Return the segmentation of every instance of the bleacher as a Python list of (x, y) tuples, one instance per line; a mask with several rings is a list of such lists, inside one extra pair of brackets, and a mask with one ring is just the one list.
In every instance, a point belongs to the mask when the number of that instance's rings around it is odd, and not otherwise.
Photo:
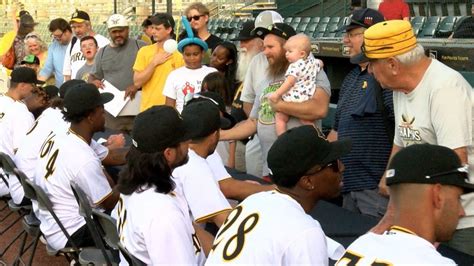
[[(295, 29), (297, 33), (303, 33), (311, 37), (313, 40), (342, 38), (343, 31), (338, 31), (347, 21), (348, 17), (288, 17), (283, 21), (290, 25)], [(428, 17), (422, 16), (411, 17), (411, 22), (417, 38), (446, 38), (450, 36), (455, 26), (467, 16), (430, 16)], [(235, 17), (230, 19), (211, 19), (209, 22), (209, 31), (212, 33), (225, 40), (230, 40), (237, 36), (243, 23), (248, 19)]]

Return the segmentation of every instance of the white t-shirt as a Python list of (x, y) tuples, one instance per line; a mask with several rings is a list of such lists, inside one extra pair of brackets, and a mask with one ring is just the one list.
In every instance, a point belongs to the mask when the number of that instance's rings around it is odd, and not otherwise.
[[(77, 71), (85, 64), (86, 60), (80, 49), (80, 39), (77, 39), (71, 51), (72, 40), (67, 47), (63, 65), (63, 75), (68, 75), (72, 78), (76, 77)], [(99, 34), (95, 34), (93, 37), (95, 38), (98, 44), (98, 48), (102, 48), (110, 43), (109, 39)]]
[[(14, 159), (16, 166), (29, 178), (33, 180), (37, 163), (40, 153), (41, 146), (51, 134), (62, 135), (68, 131), (70, 124), (63, 119), (63, 115), (59, 109), (53, 108), (47, 108), (36, 120), (19, 147)], [(16, 178), (10, 178), (10, 194), (14, 202), (18, 204), (21, 202), (24, 196), (24, 192), (20, 184)], [(108, 149), (102, 145), (98, 144), (95, 140), (91, 140), (91, 147), (102, 161), (108, 154)]]
[(346, 252), (341, 259), (337, 261), (335, 265), (339, 266), (354, 265), (373, 265), (373, 263), (383, 263), (381, 265), (455, 265), (455, 262), (448, 258), (442, 256), (431, 243), (403, 228), (395, 226), (392, 229), (381, 235), (370, 232), (358, 238), (347, 248)]
[[(417, 87), (411, 92), (407, 94), (395, 91), (393, 95), (395, 122), (394, 144), (400, 147), (406, 147), (410, 145), (426, 143), (439, 145), (454, 149), (467, 146), (469, 169), (469, 180), (474, 182), (473, 114), (472, 86), (457, 72), (433, 58), (431, 63)], [(474, 227), (474, 193), (469, 193), (461, 196), (466, 216), (461, 218), (457, 229)]]
[(217, 182), (214, 177), (212, 170), (206, 160), (198, 155), (191, 149), (188, 150), (189, 160), (186, 164), (175, 169), (172, 174), (174, 180), (176, 184), (176, 190), (180, 195), (184, 195), (193, 219), (199, 223), (224, 211), (227, 211), (231, 209), (229, 204), (225, 197), (220, 190)]
[(21, 101), (14, 101), (11, 97), (4, 95), (0, 95), (0, 151), (8, 155), (13, 159), (15, 153), (18, 148), (33, 124), (34, 122), (34, 116), (30, 113), (25, 104)]
[(231, 178), (231, 176), (227, 171), (220, 156), (217, 152), (218, 151), (214, 151), (214, 153), (213, 153), (206, 158), (206, 160), (211, 170), (216, 181), (218, 182), (225, 179), (230, 178)]
[(316, 78), (317, 74), (320, 70), (319, 60), (318, 62), (311, 53), (306, 59), (300, 59), (295, 62), (290, 64), (285, 75), (285, 78), (288, 78), (288, 76), (292, 76), (296, 78), (296, 82), (294, 86), (286, 93), (282, 97), (283, 101), (294, 102), (301, 102), (309, 100), (313, 95), (316, 88), (317, 82)]
[[(35, 183), (45, 190), (54, 206), (53, 209), (59, 219), (63, 224), (70, 236), (86, 223), (84, 218), (79, 215), (79, 208), (70, 186), (71, 179), (78, 184), (84, 191), (88, 198), (92, 206), (96, 207), (112, 193), (112, 190), (103, 171), (100, 160), (93, 149), (82, 138), (71, 131), (61, 136), (52, 135), (41, 145), (40, 157), (37, 164), (35, 172)], [(40, 209), (38, 218), (41, 222), (40, 229), (45, 236), (50, 246), (55, 249), (60, 249), (64, 247), (67, 240), (57, 224), (47, 210)]]
[(201, 91), (201, 85), (202, 81), (207, 74), (218, 71), (214, 68), (203, 65), (200, 69), (190, 69), (185, 66), (179, 68), (171, 72), (168, 76), (163, 91), (163, 95), (172, 99), (176, 100), (176, 109), (181, 113), (183, 109), (184, 105), (184, 97), (189, 93), (197, 93)]
[(214, 241), (215, 248), (209, 254), (206, 265), (222, 264), (271, 265), (329, 265), (326, 238), (319, 223), (310, 216), (306, 214), (300, 204), (287, 195), (276, 191), (269, 191), (255, 194), (248, 197), (230, 213), (228, 219), (220, 229)]
[[(185, 200), (175, 192), (164, 194), (155, 191), (155, 187), (147, 188), (140, 192), (135, 192), (130, 195), (121, 195), (116, 209), (118, 218), (117, 225), (121, 241), (130, 253), (143, 262), (148, 265), (203, 265), (205, 258), (199, 240), (196, 236)], [(127, 265), (127, 262), (122, 257), (120, 265)]]

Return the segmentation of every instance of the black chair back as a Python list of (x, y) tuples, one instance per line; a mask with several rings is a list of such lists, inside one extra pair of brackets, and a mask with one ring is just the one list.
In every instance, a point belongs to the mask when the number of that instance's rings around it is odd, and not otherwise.
[(92, 212), (92, 208), (85, 193), (79, 185), (71, 180), (70, 185), (74, 195), (79, 206), (79, 213), (86, 221), (87, 226), (92, 237), (96, 247), (101, 250), (103, 256), (108, 265), (112, 265), (112, 260), (108, 255), (104, 243), (100, 237), (101, 235), (93, 218)]
[(107, 245), (114, 249), (119, 250), (130, 265), (135, 266), (142, 266), (146, 264), (141, 261), (134, 256), (121, 244), (119, 235), (118, 234), (115, 219), (106, 214), (94, 209), (92, 211), (95, 222), (96, 221), (99, 223), (104, 234), (102, 238), (106, 241)]

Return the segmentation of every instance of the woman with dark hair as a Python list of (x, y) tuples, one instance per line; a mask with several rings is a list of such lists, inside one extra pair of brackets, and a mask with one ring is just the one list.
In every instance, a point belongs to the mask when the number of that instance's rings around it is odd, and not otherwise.
[(229, 42), (222, 42), (215, 48), (213, 52), (211, 57), (210, 66), (216, 68), (220, 73), (224, 74), (225, 79), (227, 86), (227, 91), (226, 95), (221, 95), (224, 99), (226, 106), (231, 106), (235, 92), (238, 86), (238, 82), (236, 78), (237, 66), (237, 50), (235, 45)]

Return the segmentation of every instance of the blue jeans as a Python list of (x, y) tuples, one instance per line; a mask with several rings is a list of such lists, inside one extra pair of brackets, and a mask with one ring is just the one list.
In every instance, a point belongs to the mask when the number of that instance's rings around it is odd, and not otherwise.
[(342, 207), (350, 211), (362, 214), (371, 216), (380, 219), (385, 214), (388, 203), (388, 198), (384, 197), (378, 193), (378, 189), (368, 190), (354, 191), (344, 194), (343, 195), (343, 205)]

